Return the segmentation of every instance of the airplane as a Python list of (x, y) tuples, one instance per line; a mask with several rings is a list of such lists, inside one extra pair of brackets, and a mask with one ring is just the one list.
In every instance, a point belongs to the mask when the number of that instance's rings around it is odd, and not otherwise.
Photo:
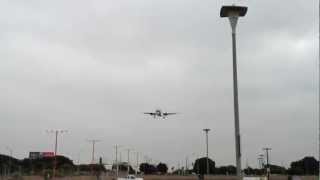
[(155, 112), (144, 112), (144, 114), (147, 114), (153, 116), (154, 118), (158, 117), (162, 117), (164, 119), (169, 115), (174, 115), (178, 113), (175, 113), (163, 112), (159, 109), (156, 109)]

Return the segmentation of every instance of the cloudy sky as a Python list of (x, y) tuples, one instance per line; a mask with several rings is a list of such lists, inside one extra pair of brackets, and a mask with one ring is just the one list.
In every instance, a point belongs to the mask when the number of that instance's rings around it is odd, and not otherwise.
[[(34, 0), (5, 0), (0, 2), (0, 123), (0, 153), (9, 154), (7, 147), (12, 148), (14, 156), (21, 158), (27, 157), (29, 151), (53, 151), (54, 135), (45, 132), (50, 129), (65, 129), (69, 132), (59, 136), (59, 153), (70, 157), (76, 161), (90, 162), (91, 145), (85, 140), (92, 139), (102, 140), (96, 146), (96, 154), (111, 162), (114, 158), (114, 144), (122, 145), (122, 159), (127, 158), (124, 149), (131, 148), (156, 161), (163, 161), (173, 166), (184, 162), (186, 155), (191, 159), (205, 154), (205, 138), (202, 128), (211, 128), (209, 139), (210, 157), (219, 165), (235, 164), (232, 76), (231, 36), (229, 21), (218, 17), (221, 5), (235, 3), (249, 7), (247, 16), (239, 21), (238, 32), (238, 61), (240, 118), (242, 141), (243, 165), (257, 166), (257, 157), (265, 146), (272, 147), (271, 162), (287, 166), (290, 162), (308, 155), (317, 156), (317, 129), (318, 125), (317, 104), (318, 77), (317, 73), (318, 55), (318, 1), (284, 0), (253, 1), (207, 0), (73, 0), (38, 1)], [(166, 120), (156, 120), (141, 113), (157, 109), (181, 113)]]

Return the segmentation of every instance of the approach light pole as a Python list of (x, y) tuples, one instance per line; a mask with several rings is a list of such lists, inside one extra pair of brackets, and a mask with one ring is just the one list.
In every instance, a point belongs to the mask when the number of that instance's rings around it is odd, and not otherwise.
[(60, 134), (65, 133), (69, 132), (66, 130), (65, 130), (47, 130), (47, 133), (54, 133), (55, 135), (55, 145), (54, 158), (53, 173), (53, 178), (55, 177), (56, 173), (57, 158), (58, 146), (58, 136), (60, 132)]
[(233, 63), (233, 83), (234, 105), (234, 109), (235, 131), (235, 143), (236, 159), (237, 171), (237, 175), (239, 179), (242, 179), (241, 164), (241, 147), (240, 138), (239, 117), (239, 113), (238, 92), (237, 71), (237, 65), (236, 44), (236, 29), (238, 18), (241, 17), (245, 16), (247, 12), (247, 7), (240, 6), (236, 6), (232, 5), (234, 6), (223, 6), (221, 9), (220, 13), (220, 17), (225, 18), (223, 17), (228, 17), (231, 25), (232, 31), (232, 41)]
[(207, 171), (207, 175), (209, 175), (209, 164), (208, 149), (208, 132), (211, 130), (207, 128), (202, 130), (206, 133), (206, 161)]

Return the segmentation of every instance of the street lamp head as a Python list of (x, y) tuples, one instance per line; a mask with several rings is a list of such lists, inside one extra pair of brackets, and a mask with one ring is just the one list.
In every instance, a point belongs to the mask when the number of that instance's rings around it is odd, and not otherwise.
[(206, 132), (210, 131), (211, 130), (207, 128), (205, 129), (202, 130)]
[(220, 13), (220, 17), (242, 17), (246, 15), (247, 11), (247, 7), (241, 6), (236, 6), (232, 5), (234, 6), (222, 6)]
[(239, 17), (242, 17), (246, 15), (247, 11), (247, 7), (241, 6), (236, 6), (232, 5), (234, 6), (223, 6), (221, 9), (220, 13), (220, 17), (227, 17), (229, 18), (232, 30), (232, 33), (235, 34), (236, 30), (237, 22)]

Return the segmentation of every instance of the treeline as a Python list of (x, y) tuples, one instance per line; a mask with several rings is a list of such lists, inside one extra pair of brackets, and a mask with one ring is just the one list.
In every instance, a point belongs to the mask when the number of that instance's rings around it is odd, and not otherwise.
[[(176, 168), (174, 167), (171, 168), (172, 174), (182, 175), (195, 174), (207, 174), (207, 171), (209, 171), (209, 174), (224, 175), (236, 175), (236, 167), (233, 165), (224, 166), (216, 167), (215, 162), (210, 159), (208, 159), (209, 168), (207, 170), (207, 157), (196, 159), (191, 169), (183, 167)], [(272, 164), (269, 164), (270, 172), (271, 174), (288, 175), (318, 175), (319, 171), (319, 162), (313, 157), (305, 157), (302, 159), (297, 161), (291, 162), (290, 167), (288, 168)], [(145, 174), (167, 174), (168, 168), (166, 164), (160, 163), (158, 165), (154, 165), (146, 163), (142, 163), (139, 170)], [(267, 166), (265, 163), (262, 168), (257, 168), (247, 167), (243, 169), (243, 173), (247, 175), (265, 175), (267, 172)]]
[[(21, 160), (8, 156), (0, 154), (0, 175), (16, 174), (25, 175), (41, 175), (52, 174), (54, 166), (54, 157), (45, 157), (37, 159), (32, 159), (26, 158)], [(209, 170), (209, 174), (224, 175), (236, 175), (236, 167), (232, 165), (216, 167), (215, 162), (210, 159), (208, 159), (209, 166), (207, 170), (207, 157), (197, 159), (192, 165), (191, 169), (183, 167), (179, 168), (171, 167), (171, 173), (176, 174), (185, 175), (194, 173), (195, 174), (206, 174)], [(288, 168), (272, 164), (269, 165), (271, 174), (296, 175), (319, 175), (319, 162), (313, 157), (305, 157), (302, 159), (297, 161), (291, 162), (290, 167)], [(76, 165), (69, 158), (62, 156), (56, 156), (56, 176), (62, 176), (80, 174), (97, 174), (107, 171), (102, 163), (98, 164), (90, 164)], [(160, 163), (157, 165), (146, 163), (141, 163), (139, 167), (139, 171), (145, 174), (167, 174), (169, 169), (165, 163)], [(263, 165), (263, 168), (257, 168), (247, 167), (242, 171), (247, 175), (262, 175), (266, 174), (267, 165)], [(123, 164), (113, 165), (111, 169), (116, 170), (117, 168), (121, 171), (127, 171), (129, 166), (129, 172), (134, 173), (135, 171), (132, 167), (125, 163)]]
[(168, 166), (164, 163), (160, 163), (157, 165), (155, 165), (147, 163), (141, 163), (139, 167), (140, 172), (144, 173), (145, 174), (166, 174), (168, 171)]
[[(54, 166), (54, 157), (45, 157), (36, 159), (32, 159), (26, 158), (22, 160), (19, 160), (9, 156), (4, 155), (0, 155), (0, 175), (14, 175), (12, 174), (19, 175), (48, 175), (46, 174), (52, 175)], [(75, 165), (72, 160), (66, 157), (62, 156), (56, 156), (56, 176), (60, 176), (73, 175), (77, 173), (91, 173), (95, 174), (106, 171), (105, 166), (97, 164), (81, 165)]]
[[(318, 175), (319, 173), (319, 161), (318, 161), (313, 157), (305, 157), (302, 159), (297, 161), (291, 162), (290, 167), (288, 168), (272, 164), (269, 164), (270, 172), (272, 174), (295, 175)], [(227, 166), (215, 167), (215, 162), (208, 158), (209, 162), (209, 173), (211, 174), (224, 175), (235, 175), (236, 173), (236, 167), (232, 165)], [(207, 158), (204, 157), (196, 160), (193, 166), (192, 172), (198, 174), (207, 174)], [(266, 174), (267, 165), (265, 163), (262, 168), (256, 168), (248, 167), (243, 170), (243, 172), (247, 175), (262, 175)]]

